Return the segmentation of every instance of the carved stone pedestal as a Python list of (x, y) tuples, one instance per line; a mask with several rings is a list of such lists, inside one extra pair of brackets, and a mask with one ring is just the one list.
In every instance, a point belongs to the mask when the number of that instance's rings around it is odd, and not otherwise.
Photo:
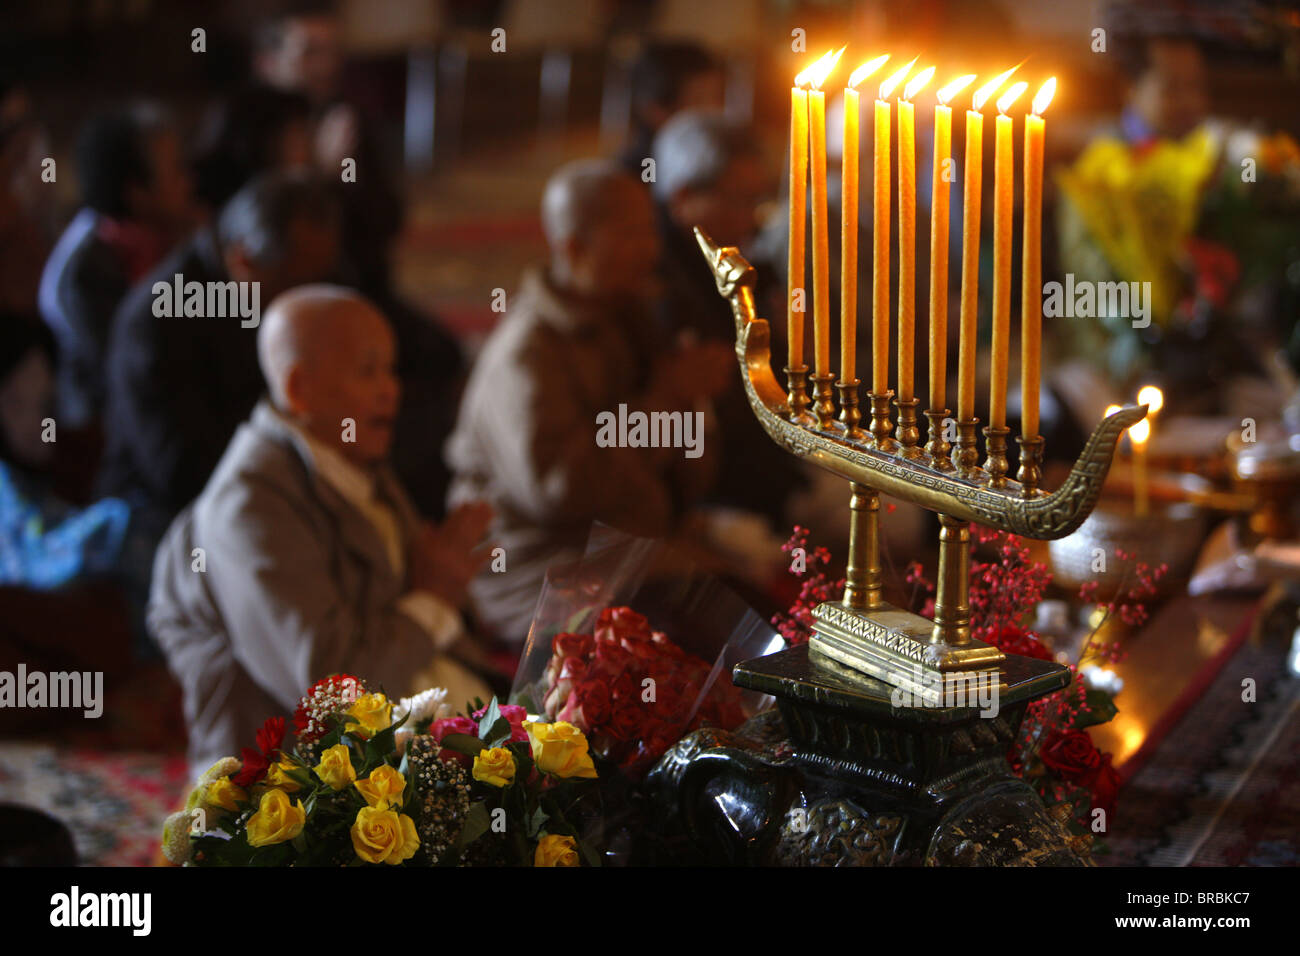
[(782, 865), (1091, 865), (1086, 853), (1048, 812), (1033, 789), (1012, 774), (1006, 760), (1029, 702), (1068, 684), (1069, 670), (1057, 664), (1011, 655), (1002, 663), (1002, 685), (994, 708), (924, 706), (897, 706), (898, 690), (840, 665), (804, 645), (737, 665), (734, 683), (774, 695), (779, 706), (730, 733), (707, 727), (684, 738), (652, 769), (646, 781), (666, 825), (687, 834), (709, 859), (720, 863)]

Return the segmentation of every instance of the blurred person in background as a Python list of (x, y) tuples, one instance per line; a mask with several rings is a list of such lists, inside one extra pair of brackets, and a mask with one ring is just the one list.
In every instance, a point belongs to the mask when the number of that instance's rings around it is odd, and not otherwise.
[(313, 167), (312, 120), (311, 102), (303, 94), (254, 85), (225, 98), (209, 109), (198, 132), (192, 163), (194, 171), (196, 196), (215, 215), (236, 192), (258, 174), (278, 170), (307, 170)]
[[(656, 180), (652, 186), (663, 250), (659, 272), (663, 292), (659, 304), (660, 328), (664, 335), (726, 345), (733, 353), (737, 334), (729, 303), (722, 299), (692, 231), (698, 225), (715, 243), (745, 248), (757, 235), (759, 209), (769, 192), (770, 181), (749, 131), (718, 113), (686, 110), (667, 122), (655, 139)], [(722, 444), (720, 473), (708, 503), (758, 515), (772, 528), (784, 530), (787, 498), (802, 482), (796, 459), (775, 444), (762, 428), (750, 408), (733, 354), (727, 386), (714, 402)]]
[[(339, 184), (344, 213), (345, 260), (355, 271), (358, 285), (368, 296), (380, 298), (390, 292), (391, 246), (402, 226), (403, 208), (393, 169), (372, 123), (344, 94), (342, 28), (332, 3), (299, 2), (268, 18), (258, 28), (254, 37), (253, 66), (256, 82), (305, 97), (312, 111), (314, 158), (323, 175)], [(355, 182), (341, 182), (342, 163), (346, 159), (356, 160)]]
[(35, 187), (42, 182), (44, 158), (50, 155), (49, 141), (44, 128), (35, 115), (26, 91), (4, 72), (0, 72), (0, 311), (12, 314), (37, 314), (40, 273), (50, 249), (47, 233), (52, 213), (50, 191)]
[(57, 424), (53, 418), (55, 407), (55, 344), (47, 328), (34, 319), (8, 314), (0, 316), (6, 334), (0, 337), (0, 585), (46, 590), (62, 587), (82, 577), (115, 571), (122, 556), (131, 514), (126, 502), (109, 497), (79, 510), (58, 498), (49, 477), (57, 444)]
[(466, 636), (457, 608), (464, 602), (466, 585), (487, 556), (478, 546), (492, 514), (485, 504), (465, 505), (438, 527), (421, 520), (387, 463), (401, 391), (395, 372), (395, 337), (382, 314), (359, 294), (339, 286), (310, 285), (292, 290), (273, 301), (258, 329), (258, 357), (269, 395), (238, 430), (201, 495), (175, 519), (157, 552), (149, 612), (150, 627), (183, 689), (191, 768), (198, 771), (238, 749), (268, 717), (291, 711), (303, 689), (330, 673), (364, 673), (395, 699), (432, 686), (446, 687), (455, 701), (489, 696), (488, 687), (454, 659)]
[(82, 207), (57, 242), (45, 266), (40, 283), (40, 305), (43, 318), (53, 331), (59, 346), (59, 420), (67, 427), (83, 427), (97, 420), (105, 398), (104, 362), (113, 315), (130, 286), (144, 276), (194, 224), (191, 185), (177, 133), (167, 116), (151, 105), (141, 104), (97, 114), (84, 126), (75, 149)]
[(264, 390), (257, 364), (256, 325), (238, 315), (184, 316), (175, 302), (170, 314), (158, 314), (155, 282), (173, 288), (177, 274), (187, 283), (259, 283), (259, 306), (295, 286), (333, 277), (339, 254), (339, 214), (332, 190), (308, 173), (267, 173), (248, 184), (227, 203), (215, 225), (201, 229), (131, 290), (117, 314), (108, 355), (108, 400), (105, 418), (105, 451), (99, 491), (131, 500), (158, 541), (170, 520), (202, 490), (239, 424), (246, 419)]
[[(392, 248), (405, 219), (395, 163), (374, 121), (345, 95), (342, 26), (332, 3), (296, 2), (262, 22), (254, 35), (253, 66), (256, 82), (306, 98), (311, 107), (313, 159), (325, 180), (335, 185), (342, 211), (342, 279), (373, 300), (388, 318), (396, 334), (404, 393), (394, 465), (405, 479), (415, 505), (426, 518), (442, 518), (450, 474), (439, 451), (453, 425), (466, 370), (458, 341), (444, 329), (436, 317), (415, 308), (396, 293), (392, 277)], [(355, 160), (355, 181), (342, 181), (343, 160)]]
[(631, 93), (631, 129), (629, 139), (619, 156), (619, 161), (633, 176), (642, 177), (645, 160), (652, 157), (654, 138), (666, 122), (684, 110), (719, 110), (724, 104), (725, 74), (721, 64), (708, 50), (696, 43), (684, 40), (650, 40), (632, 63), (629, 80)]
[(660, 248), (651, 199), (639, 180), (609, 160), (580, 160), (562, 167), (549, 179), (542, 201), (542, 222), (549, 249), (548, 265), (527, 270), (501, 324), (493, 331), (473, 369), (447, 455), (455, 474), (449, 501), (485, 499), (494, 507), (493, 542), (505, 549), (506, 574), (486, 567), (470, 586), (477, 612), (503, 642), (518, 647), (525, 640), (548, 565), (580, 556), (595, 520), (642, 537), (665, 537), (677, 533), (695, 500), (709, 487), (720, 450), (703, 435), (703, 457), (687, 459), (682, 448), (602, 447), (597, 443), (597, 415), (627, 409), (691, 414), (698, 402), (719, 394), (734, 373), (733, 349), (719, 343), (670, 349), (653, 327), (654, 267)]

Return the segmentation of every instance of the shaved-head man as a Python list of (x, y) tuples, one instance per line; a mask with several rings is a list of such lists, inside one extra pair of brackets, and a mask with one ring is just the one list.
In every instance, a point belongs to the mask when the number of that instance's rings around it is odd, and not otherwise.
[[(350, 290), (327, 286), (305, 286), (282, 295), (271, 306), (258, 333), (259, 364), (275, 407), (319, 441), (336, 444), (339, 452), (355, 465), (366, 469), (383, 461), (388, 453), (400, 398), (400, 385), (393, 372), (396, 357), (394, 336), (385, 318), (368, 301)], [(346, 421), (355, 423), (351, 441), (338, 441)]]
[(621, 408), (695, 415), (697, 404), (720, 390), (735, 370), (731, 346), (667, 348), (648, 316), (659, 249), (652, 200), (642, 184), (610, 161), (580, 160), (561, 167), (547, 184), (540, 208), (549, 250), (547, 267), (530, 269), (474, 368), (446, 454), (455, 474), (449, 501), (490, 500), (497, 514), (491, 537), (509, 554), (509, 574), (481, 573), (471, 585), (480, 616), (508, 643), (524, 642), (548, 565), (580, 555), (594, 520), (645, 536), (668, 536), (708, 482), (713, 460), (705, 447), (703, 458), (686, 458), (680, 448), (608, 448), (597, 442), (597, 416)]
[(401, 391), (394, 373), (395, 340), (384, 316), (362, 296), (338, 286), (312, 285), (291, 290), (273, 301), (258, 329), (258, 356), (269, 395), (239, 429), (204, 491), (174, 522), (157, 554), (149, 614), (150, 627), (184, 688), (192, 767), (200, 769), (248, 744), (265, 718), (292, 712), (299, 695), (313, 682), (336, 672), (353, 673), (397, 697), (431, 686), (447, 686), (453, 701), (488, 695), (486, 686), (452, 659), (464, 637), (458, 612), (469, 581), (487, 556), (480, 544), (492, 511), (484, 504), (467, 503), (436, 528), (420, 520), (387, 463)]

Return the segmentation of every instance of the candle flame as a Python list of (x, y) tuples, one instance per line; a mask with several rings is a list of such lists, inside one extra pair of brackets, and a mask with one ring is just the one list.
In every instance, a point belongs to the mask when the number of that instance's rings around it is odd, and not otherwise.
[(846, 88), (855, 89), (870, 76), (874, 73), (890, 59), (890, 54), (885, 54), (861, 65), (852, 72)]
[(917, 57), (888, 78), (882, 83), (879, 92), (879, 100), (888, 100), (896, 86), (904, 80), (919, 57)]
[(1148, 440), (1150, 436), (1150, 424), (1148, 420), (1143, 419), (1130, 427), (1128, 431), (1131, 442), (1135, 445), (1140, 446), (1145, 444)]
[(933, 77), (935, 73), (936, 68), (932, 66), (918, 74), (907, 83), (903, 93), (902, 100), (909, 101), (926, 86)]
[(1139, 404), (1145, 404), (1149, 406), (1148, 412), (1149, 416), (1153, 416), (1163, 408), (1163, 394), (1160, 388), (1153, 385), (1149, 385), (1141, 388), (1138, 393), (1137, 399)]
[(1046, 81), (1035, 95), (1032, 102), (1032, 111), (1034, 115), (1041, 116), (1052, 100), (1056, 89), (1056, 77), (1051, 77)]
[(941, 105), (946, 105), (972, 82), (976, 79), (976, 74), (968, 74), (954, 80), (946, 86), (937, 91), (936, 97)]
[(830, 74), (847, 47), (842, 47), (837, 51), (830, 51), (809, 67), (796, 76), (794, 85), (818, 91)]
[(1009, 110), (1016, 100), (1024, 93), (1028, 86), (1026, 82), (1022, 81), (1017, 83), (1007, 90), (997, 101), (997, 106), (999, 113), (1004, 114)]
[(1020, 64), (1001, 74), (979, 89), (972, 96), (972, 111), (980, 112), (989, 98), (1019, 69)]
[(1107, 418), (1121, 410), (1121, 406), (1115, 404), (1111, 404), (1107, 406), (1104, 416)]

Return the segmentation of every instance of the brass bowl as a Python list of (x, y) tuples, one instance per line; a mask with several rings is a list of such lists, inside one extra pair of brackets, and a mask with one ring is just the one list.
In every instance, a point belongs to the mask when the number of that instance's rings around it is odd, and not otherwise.
[[(1048, 543), (1054, 584), (1074, 593), (1085, 583), (1097, 581), (1097, 600), (1110, 600), (1138, 583), (1133, 566), (1143, 562), (1153, 568), (1165, 563), (1169, 569), (1156, 584), (1157, 597), (1164, 597), (1183, 585), (1192, 570), (1207, 529), (1207, 516), (1199, 507), (1185, 502), (1163, 504), (1152, 502), (1151, 510), (1144, 516), (1135, 515), (1131, 501), (1117, 499), (1102, 501), (1074, 534)], [(1133, 557), (1123, 561), (1114, 554), (1117, 549)], [(1098, 548), (1105, 561), (1098, 563)]]

